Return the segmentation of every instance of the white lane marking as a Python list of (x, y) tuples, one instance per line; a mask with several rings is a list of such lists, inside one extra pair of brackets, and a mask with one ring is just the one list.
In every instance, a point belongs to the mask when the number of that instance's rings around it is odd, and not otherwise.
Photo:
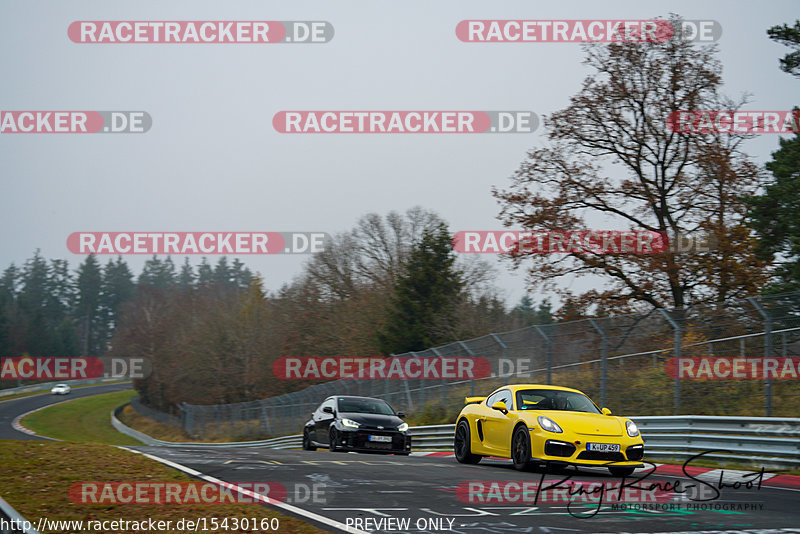
[(201, 473), (193, 469), (160, 457), (147, 453), (121, 446), (117, 447), (134, 453), (139, 454), (183, 472), (229, 489), (276, 507), (281, 508), (287, 511), (352, 534), (371, 534), (369, 533), (346, 525), (338, 521), (286, 503), (272, 499), (266, 496), (240, 487), (234, 484)]

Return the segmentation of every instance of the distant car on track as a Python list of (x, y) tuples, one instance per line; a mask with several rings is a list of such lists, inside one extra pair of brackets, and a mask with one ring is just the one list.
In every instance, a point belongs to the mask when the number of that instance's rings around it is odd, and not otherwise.
[(60, 395), (69, 394), (71, 390), (70, 386), (62, 383), (63, 384), (57, 384), (51, 388), (51, 394)]
[(485, 456), (511, 458), (516, 469), (523, 470), (537, 464), (552, 468), (561, 468), (571, 465), (599, 467), (606, 466), (614, 476), (629, 476), (636, 467), (643, 467), (644, 444), (636, 424), (629, 419), (613, 416), (607, 408), (601, 409), (582, 392), (570, 388), (548, 385), (519, 384), (500, 387), (486, 397), (468, 397), (466, 405), (457, 418), (454, 439), (454, 452), (458, 462), (476, 464)]
[(408, 424), (403, 421), (404, 412), (395, 412), (387, 402), (376, 398), (353, 396), (330, 396), (312, 414), (312, 418), (305, 424), (303, 432), (303, 450), (315, 450), (319, 447), (328, 447), (330, 451), (346, 451), (390, 453), (408, 455), (411, 450), (411, 438), (408, 433)]

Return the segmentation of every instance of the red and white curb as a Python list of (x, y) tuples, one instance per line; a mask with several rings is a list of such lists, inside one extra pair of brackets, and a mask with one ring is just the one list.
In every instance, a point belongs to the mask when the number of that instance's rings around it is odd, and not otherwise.
[(62, 441), (55, 438), (39, 435), (32, 430), (25, 427), (21, 424), (21, 420), (31, 414), (47, 408), (68, 402), (75, 399), (68, 399), (60, 402), (49, 404), (33, 410), (24, 413), (14, 418), (11, 424), (14, 429), (20, 432), (37, 437), (54, 441)]
[[(656, 468), (654, 474), (666, 476), (682, 476), (689, 475), (705, 482), (718, 483), (721, 476), (723, 483), (730, 484), (743, 481), (742, 476), (752, 473), (754, 471), (688, 466), (684, 469), (683, 465), (665, 464), (654, 464)], [(800, 476), (779, 474), (764, 472), (761, 486), (785, 489), (800, 489)], [(410, 456), (433, 457), (453, 457), (455, 453), (444, 451), (421, 452), (411, 452)], [(491, 457), (488, 459), (504, 460), (509, 461), (508, 459)], [(646, 470), (650, 468), (641, 468), (636, 471)]]

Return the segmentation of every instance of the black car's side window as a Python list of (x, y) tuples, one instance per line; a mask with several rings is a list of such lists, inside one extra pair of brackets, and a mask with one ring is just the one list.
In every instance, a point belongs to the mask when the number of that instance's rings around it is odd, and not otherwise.
[(335, 408), (335, 399), (329, 399), (325, 401), (324, 401), (318, 410), (320, 414), (324, 414), (325, 412), (324, 411), (325, 407)]

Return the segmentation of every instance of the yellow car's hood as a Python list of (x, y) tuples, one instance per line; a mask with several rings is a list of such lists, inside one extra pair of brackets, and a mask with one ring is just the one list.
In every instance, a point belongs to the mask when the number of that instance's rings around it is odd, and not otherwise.
[(547, 410), (537, 411), (537, 415), (545, 415), (556, 423), (565, 431), (569, 431), (584, 435), (605, 436), (622, 436), (625, 431), (624, 423), (617, 417), (600, 414)]

